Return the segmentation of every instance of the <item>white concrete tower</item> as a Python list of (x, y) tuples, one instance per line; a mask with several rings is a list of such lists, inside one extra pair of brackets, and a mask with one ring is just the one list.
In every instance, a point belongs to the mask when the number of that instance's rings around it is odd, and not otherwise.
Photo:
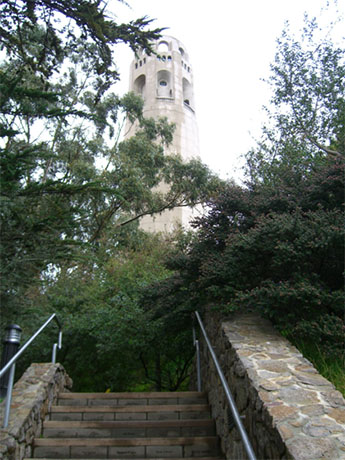
[[(144, 116), (156, 118), (163, 116), (176, 125), (173, 142), (168, 148), (167, 153), (180, 155), (183, 160), (188, 160), (199, 156), (199, 145), (198, 130), (195, 113), (195, 107), (193, 85), (193, 74), (188, 54), (183, 44), (175, 38), (170, 36), (163, 36), (153, 44), (155, 49), (159, 56), (154, 55), (148, 56), (142, 52), (132, 61), (130, 76), (130, 89), (143, 97), (144, 101)], [(141, 220), (140, 225), (144, 230), (155, 232), (171, 232), (179, 223), (186, 227), (193, 216), (193, 212), (190, 208), (180, 207), (153, 217), (147, 216)], [(130, 137), (134, 133), (129, 131), (125, 137)]]

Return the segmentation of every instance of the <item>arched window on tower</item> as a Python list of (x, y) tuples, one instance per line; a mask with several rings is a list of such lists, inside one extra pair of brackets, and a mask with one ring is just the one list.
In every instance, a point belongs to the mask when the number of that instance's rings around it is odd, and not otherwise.
[(182, 82), (183, 84), (183, 98), (184, 104), (192, 108), (194, 107), (193, 93), (192, 86), (189, 81), (185, 78), (184, 77)]
[(171, 98), (172, 96), (172, 86), (171, 81), (172, 81), (170, 72), (166, 70), (160, 70), (157, 74), (157, 96), (160, 97), (167, 97)]
[(158, 51), (161, 52), (168, 52), (169, 50), (169, 44), (165, 41), (161, 41), (158, 45)]
[(134, 91), (138, 94), (145, 98), (145, 94), (146, 78), (144, 74), (143, 74), (136, 78), (136, 79), (134, 82)]

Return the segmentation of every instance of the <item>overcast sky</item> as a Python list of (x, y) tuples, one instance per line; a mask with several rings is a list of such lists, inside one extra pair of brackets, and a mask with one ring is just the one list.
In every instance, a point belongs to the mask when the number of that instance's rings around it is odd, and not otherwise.
[[(321, 9), (327, 5), (327, 0), (138, 0), (128, 0), (131, 9), (117, 2), (113, 2), (118, 21), (122, 22), (146, 15), (157, 20), (153, 23), (155, 27), (169, 27), (165, 33), (181, 40), (189, 54), (190, 61), (194, 72), (194, 85), (196, 112), (199, 129), (201, 159), (224, 178), (233, 177), (239, 180), (243, 163), (239, 157), (255, 145), (255, 139), (260, 135), (260, 127), (264, 119), (262, 106), (268, 103), (270, 94), (268, 86), (261, 79), (268, 76), (270, 63), (274, 60), (276, 41), (284, 28), (284, 23), (287, 19), (295, 31), (302, 27), (304, 11), (311, 16), (320, 17)], [(131, 52), (120, 49), (117, 58), (122, 80), (118, 88), (119, 93), (128, 90), (129, 68), (132, 57)], [(338, 36), (345, 31), (345, 1), (341, 0), (334, 7), (334, 0), (331, 0), (330, 11), (322, 16), (324, 24), (342, 15), (342, 24), (337, 26)]]

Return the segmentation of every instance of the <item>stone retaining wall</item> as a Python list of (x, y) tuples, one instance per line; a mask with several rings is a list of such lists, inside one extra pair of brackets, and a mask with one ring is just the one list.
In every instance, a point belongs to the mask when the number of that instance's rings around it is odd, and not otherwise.
[[(60, 391), (67, 391), (66, 389), (72, 387), (72, 382), (66, 373), (62, 365), (49, 363), (33, 363), (26, 371), (20, 379), (14, 386), (12, 399), (10, 419), (8, 429), (0, 429), (0, 459), (9, 460), (21, 460), (25, 457), (31, 457), (31, 445), (34, 437), (40, 435), (42, 427), (42, 423), (50, 409), (51, 405), (55, 402)], [(4, 401), (0, 405), (0, 418), (2, 426), (4, 413)]]
[[(222, 320), (213, 313), (205, 317), (204, 322), (206, 329), (241, 415), (245, 415), (244, 424), (258, 459), (333, 460), (345, 459), (345, 400), (329, 381), (322, 377), (304, 357), (265, 320), (255, 315), (237, 315), (227, 320)], [(209, 399), (217, 426), (217, 431), (221, 438), (222, 447), (227, 459), (243, 459), (247, 458), (237, 430), (229, 425), (228, 407), (221, 384), (209, 355), (202, 345), (202, 365), (203, 389), (209, 392)]]

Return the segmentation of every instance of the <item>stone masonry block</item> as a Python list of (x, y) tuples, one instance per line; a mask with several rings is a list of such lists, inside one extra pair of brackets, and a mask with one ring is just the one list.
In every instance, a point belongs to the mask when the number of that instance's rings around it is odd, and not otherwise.
[(183, 457), (183, 450), (182, 446), (147, 446), (146, 449), (146, 456), (149, 458), (178, 458)]
[[(25, 372), (14, 386), (9, 425), (6, 430), (2, 430), (0, 435), (1, 453), (3, 458), (7, 460), (22, 460), (30, 451), (31, 446), (33, 439), (41, 434), (42, 423), (46, 417), (52, 405), (56, 403), (58, 396), (60, 392), (66, 392), (72, 385), (72, 381), (66, 373), (64, 369), (60, 364), (44, 363), (33, 363)], [(0, 418), (3, 419), (4, 407), (4, 402), (0, 404)], [(11, 442), (2, 442), (6, 439)]]
[(69, 458), (70, 454), (70, 447), (68, 446), (55, 446), (54, 448), (50, 447), (40, 446), (35, 448), (34, 449), (34, 456), (40, 458)]
[(147, 414), (142, 412), (137, 412), (139, 413), (115, 413), (115, 420), (129, 421), (140, 420), (146, 420), (147, 418)]
[(107, 458), (107, 450), (108, 448), (104, 446), (71, 446), (71, 458), (83, 458), (85, 459), (90, 458), (94, 459), (99, 458)]
[[(266, 460), (279, 458), (293, 460), (345, 459), (344, 441), (345, 437), (345, 400), (324, 377), (320, 376), (311, 363), (302, 356), (300, 352), (276, 331), (269, 322), (255, 314), (235, 314), (226, 318), (211, 310), (204, 316), (204, 323), (210, 340), (214, 348), (241, 415), (246, 415), (245, 423), (246, 429), (257, 456)], [(240, 446), (238, 431), (226, 429), (224, 409), (227, 405), (225, 394), (205, 346), (201, 342), (202, 367), (204, 388), (208, 393), (209, 401), (216, 424), (217, 433), (221, 438), (221, 445), (227, 458), (246, 459), (246, 454)], [(322, 418), (324, 423), (317, 422)]]
[(144, 458), (145, 456), (145, 446), (131, 446), (127, 447), (109, 447), (109, 458), (130, 458), (128, 459)]

